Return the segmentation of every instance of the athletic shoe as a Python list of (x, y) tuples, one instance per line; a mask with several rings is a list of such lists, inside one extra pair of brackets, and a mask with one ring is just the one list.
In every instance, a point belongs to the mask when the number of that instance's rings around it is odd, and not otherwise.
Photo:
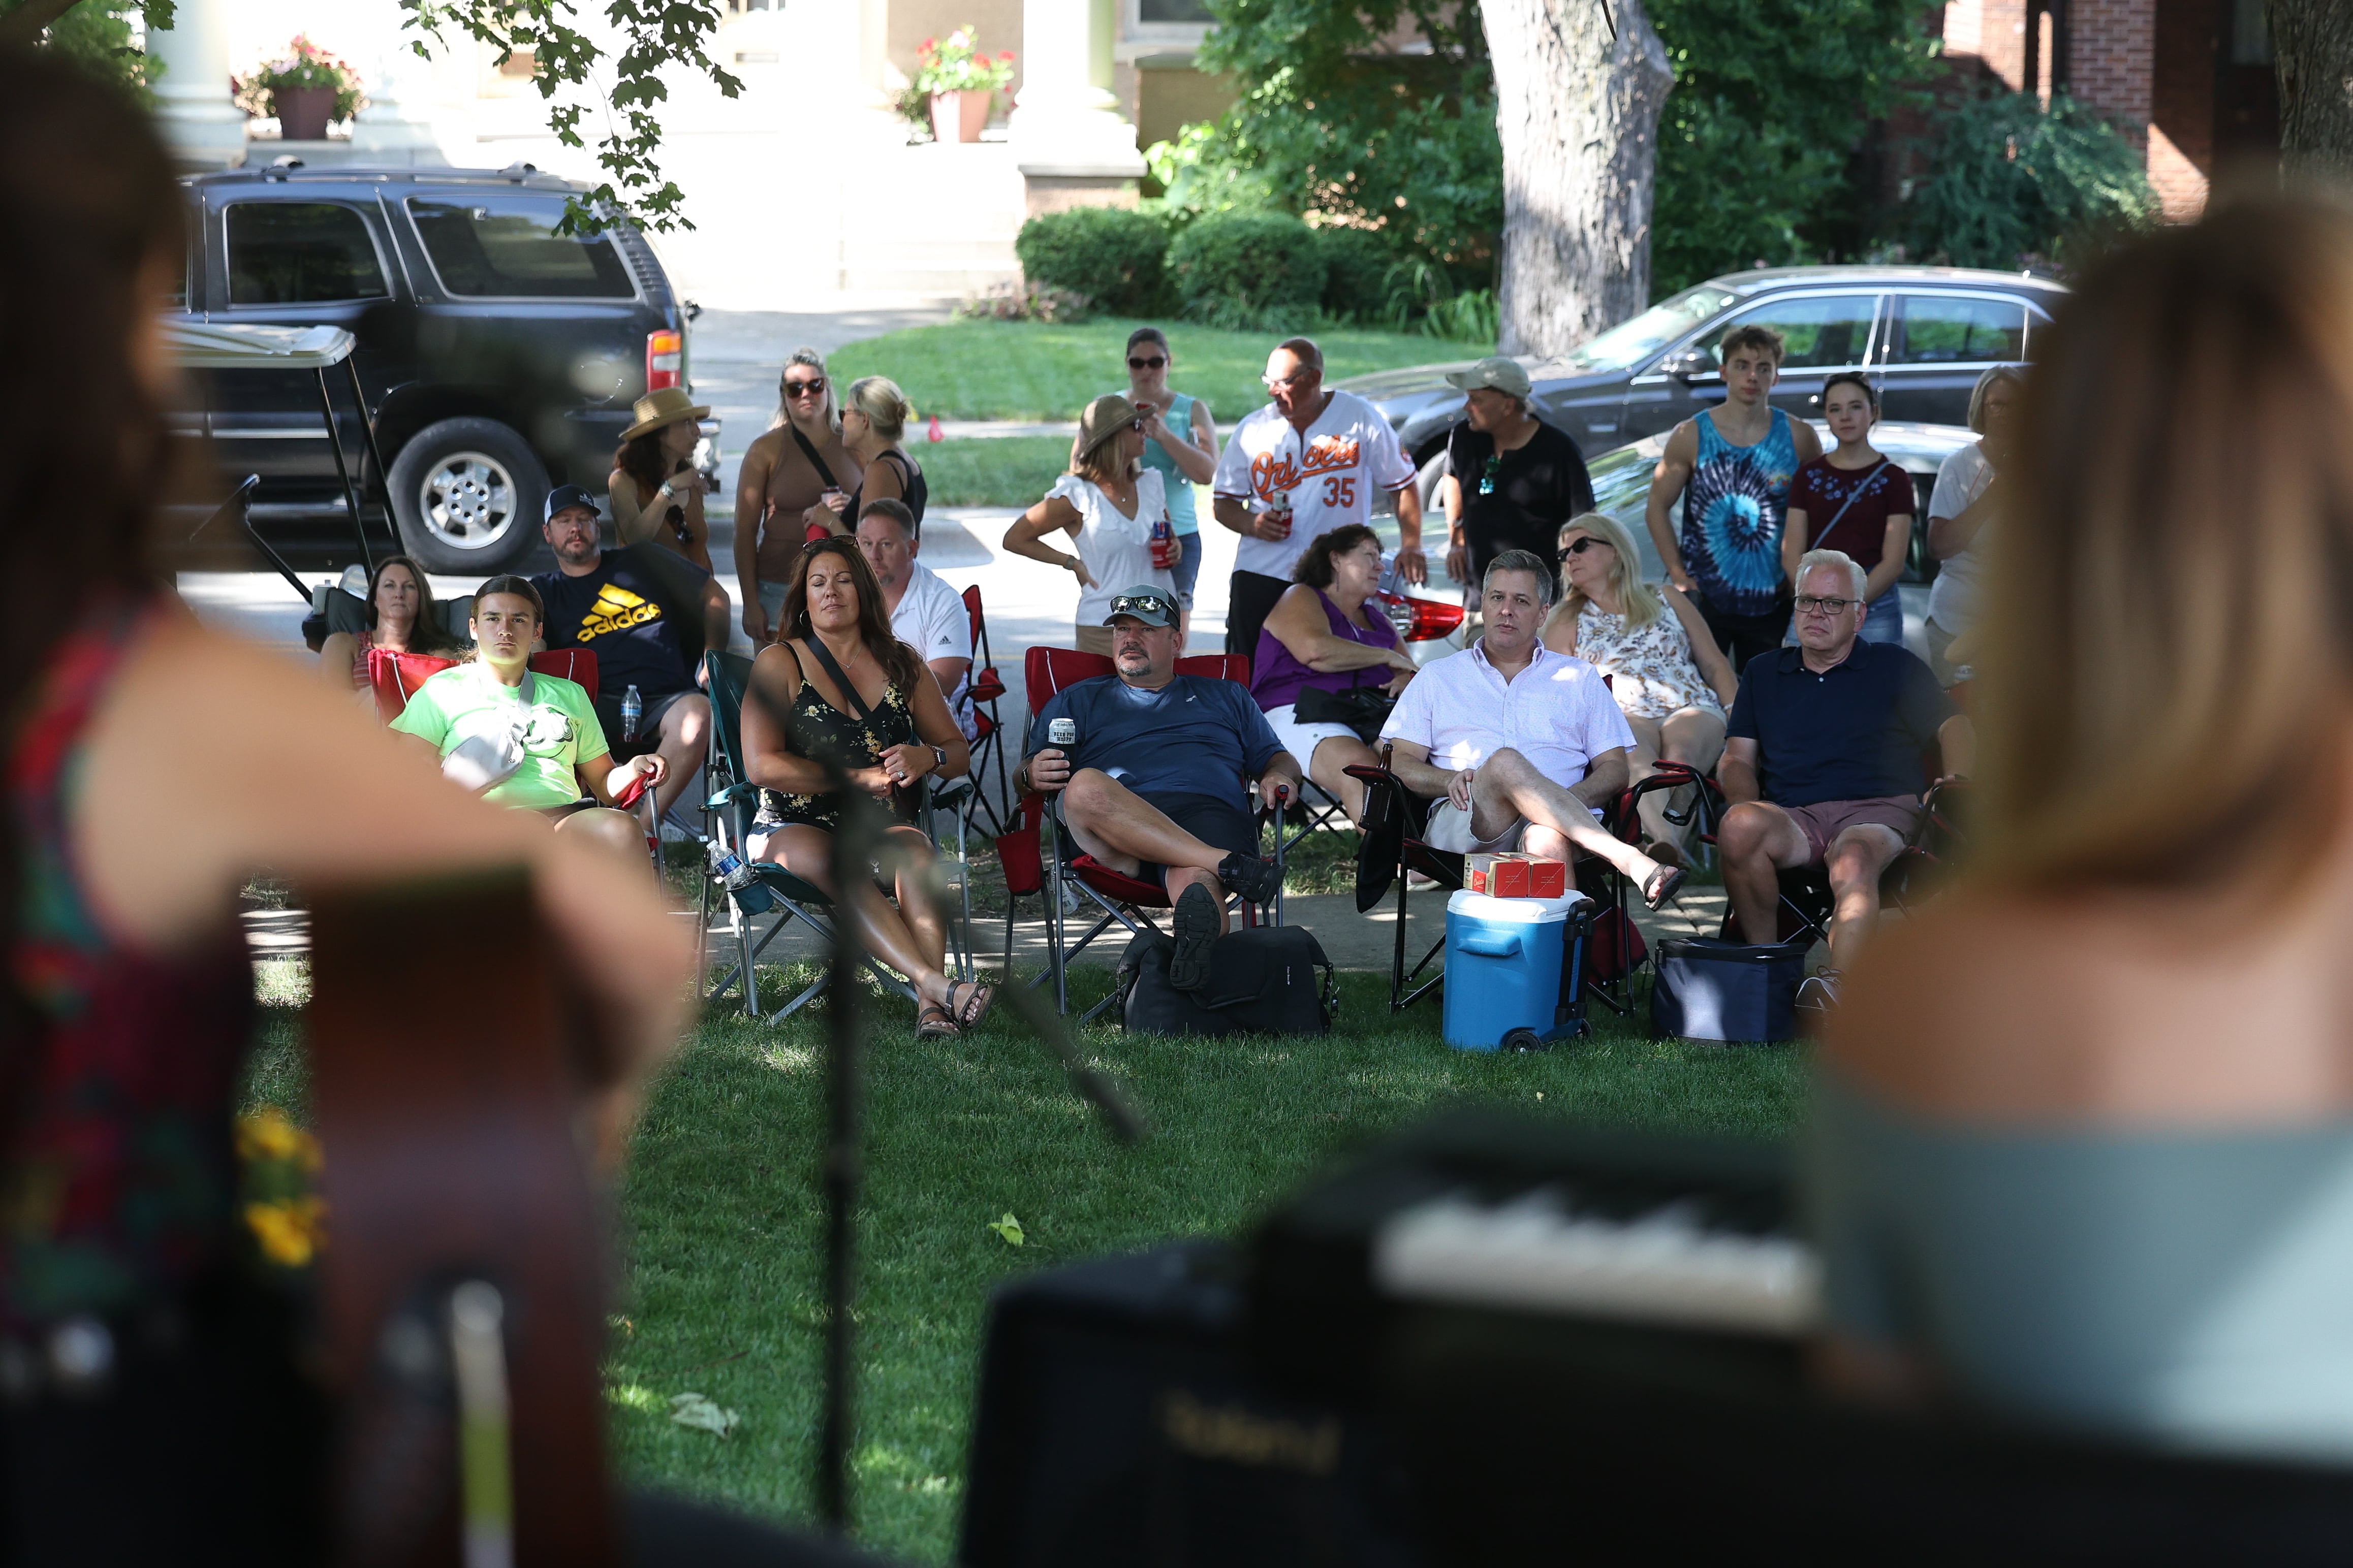
[(1208, 978), (1212, 947), (1220, 933), (1219, 903), (1205, 886), (1193, 882), (1180, 894), (1173, 911), (1175, 948), (1169, 963), (1168, 976), (1171, 986), (1183, 991), (1198, 991)]
[(1797, 1010), (1826, 1015), (1838, 1005), (1841, 974), (1837, 969), (1825, 968), (1808, 977), (1802, 982), (1796, 994), (1794, 1005)]
[(1234, 851), (1221, 860), (1217, 873), (1222, 887), (1255, 904), (1269, 903), (1280, 889), (1280, 870), (1272, 860)]

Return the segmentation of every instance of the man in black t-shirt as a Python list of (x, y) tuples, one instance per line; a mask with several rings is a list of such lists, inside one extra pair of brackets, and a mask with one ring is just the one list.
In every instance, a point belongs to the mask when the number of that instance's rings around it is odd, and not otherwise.
[[(559, 570), (530, 578), (547, 605), (543, 639), (550, 649), (577, 646), (593, 651), (597, 662), (596, 713), (617, 758), (658, 751), (670, 766), (656, 792), (657, 805), (667, 811), (704, 760), (711, 719), (709, 701), (700, 691), (702, 654), (706, 645), (724, 647), (729, 629), (729, 602), (712, 576), (671, 550), (647, 544), (601, 551), (599, 518), (592, 496), (579, 486), (562, 486), (549, 495), (543, 532), (555, 556)], [(635, 740), (624, 739), (622, 703), (631, 685), (638, 688), (641, 708)]]
[(1496, 355), (1446, 378), (1467, 394), (1466, 416), (1449, 434), (1450, 475), (1441, 480), (1439, 494), (1450, 528), (1449, 574), (1465, 584), (1482, 582), (1489, 563), (1504, 550), (1522, 549), (1548, 563), (1556, 563), (1561, 524), (1595, 507), (1591, 483), (1579, 449), (1567, 435), (1535, 417), (1530, 406), (1531, 382), (1525, 369), (1514, 359)]

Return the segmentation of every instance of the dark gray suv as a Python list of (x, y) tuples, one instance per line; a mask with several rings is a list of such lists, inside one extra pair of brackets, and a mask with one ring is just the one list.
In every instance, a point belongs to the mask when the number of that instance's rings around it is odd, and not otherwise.
[[(575, 185), (521, 165), (503, 171), (275, 167), (205, 175), (185, 181), (192, 240), (184, 306), (188, 318), (213, 323), (338, 326), (350, 331), (385, 473), (369, 467), (364, 491), (387, 496), (400, 544), (435, 572), (486, 574), (513, 563), (537, 542), (540, 511), (552, 483), (581, 483), (600, 494), (634, 401), (651, 387), (687, 384), (684, 307), (642, 236), (624, 225), (584, 239), (554, 233)], [(198, 378), (202, 407), (181, 411), (182, 429), (206, 434), (224, 470), (262, 479), (250, 513), (280, 537), (347, 552), (352, 530), (311, 375), (237, 370)], [(334, 410), (348, 461), (365, 462), (366, 436), (340, 386)]]
[[(1986, 367), (2022, 362), (2067, 290), (2056, 282), (2031, 276), (1942, 268), (1807, 267), (1742, 272), (1687, 289), (1557, 359), (1521, 358), (1532, 378), (1537, 413), (1572, 437), (1588, 458), (1662, 432), (1725, 398), (1715, 346), (1731, 327), (1752, 322), (1781, 332), (1788, 353), (1771, 402), (1796, 416), (1819, 417), (1822, 383), (1840, 370), (1863, 370), (1877, 383), (1887, 420), (1962, 426), (1970, 391)], [(1338, 384), (1382, 406), (1413, 460), (1426, 468), (1440, 456), (1464, 400), (1441, 376), (1460, 364), (1435, 364), (1353, 378)]]

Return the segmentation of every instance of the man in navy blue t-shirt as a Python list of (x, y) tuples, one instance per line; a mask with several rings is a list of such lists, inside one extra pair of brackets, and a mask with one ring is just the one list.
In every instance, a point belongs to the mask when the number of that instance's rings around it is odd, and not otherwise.
[(1799, 563), (1795, 623), (1799, 646), (1760, 653), (1744, 669), (1717, 776), (1731, 805), (1718, 830), (1725, 888), (1741, 932), (1751, 942), (1770, 942), (1777, 933), (1778, 871), (1824, 864), (1835, 900), (1827, 966), (1799, 1001), (1816, 1007), (1835, 1002), (1839, 971), (1850, 963), (1877, 918), (1879, 876), (1907, 842), (1919, 821), (1923, 752), (1939, 746), (1944, 777), (1964, 776), (1973, 764), (1973, 731), (1923, 663), (1899, 644), (1860, 641), (1865, 575), (1860, 565), (1840, 551), (1814, 551)]
[[(1246, 780), (1255, 778), (1263, 802), (1279, 787), (1299, 798), (1300, 763), (1284, 751), (1246, 688), (1235, 681), (1176, 675), (1177, 605), (1161, 590), (1148, 585), (1129, 588), (1112, 602), (1114, 675), (1082, 681), (1054, 695), (1039, 712), (1029, 733), (1038, 746), (1021, 764), (1020, 787), (1062, 795), (1062, 821), (1083, 850), (1112, 869), (1161, 882), (1172, 899), (1176, 951), (1170, 966), (1171, 984), (1189, 990), (1206, 981), (1208, 946), (1226, 928), (1220, 887), (1260, 903), (1273, 898), (1278, 868), (1257, 855), (1259, 827), (1250, 806)], [(1067, 745), (1053, 744), (1056, 721), (1071, 720), (1076, 733)]]

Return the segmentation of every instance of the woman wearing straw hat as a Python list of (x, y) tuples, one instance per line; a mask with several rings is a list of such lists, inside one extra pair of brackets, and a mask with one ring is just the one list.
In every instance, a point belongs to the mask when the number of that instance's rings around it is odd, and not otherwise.
[(608, 481), (610, 507), (618, 541), (623, 546), (654, 539), (710, 573), (702, 478), (692, 463), (701, 419), (711, 413), (711, 406), (691, 405), (689, 393), (675, 387), (657, 390), (635, 402), (636, 423), (626, 431)]
[[(1162, 475), (1141, 466), (1146, 423), (1128, 398), (1114, 393), (1087, 405), (1071, 471), (1008, 530), (1005, 549), (1073, 573), (1082, 589), (1075, 614), (1074, 647), (1107, 657), (1112, 653), (1112, 632), (1106, 624), (1112, 595), (1129, 585), (1149, 583), (1176, 600), (1174, 571), (1176, 549), (1173, 532), (1164, 535), (1164, 550), (1155, 560), (1152, 532), (1168, 519)], [(1045, 534), (1066, 531), (1077, 547), (1073, 555), (1046, 543)]]

